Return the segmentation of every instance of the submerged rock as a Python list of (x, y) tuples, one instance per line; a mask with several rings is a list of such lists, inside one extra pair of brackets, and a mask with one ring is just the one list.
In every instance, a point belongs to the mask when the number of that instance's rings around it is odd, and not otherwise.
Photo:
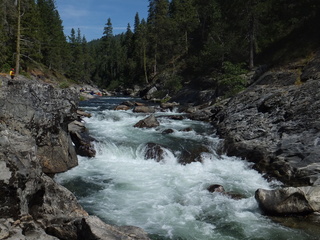
[(210, 151), (206, 146), (202, 145), (193, 145), (191, 148), (191, 146), (187, 149), (183, 149), (179, 157), (178, 162), (183, 165), (189, 164), (193, 162), (201, 162), (203, 161), (203, 157), (202, 154), (211, 152)]
[(165, 151), (165, 147), (159, 144), (153, 143), (147, 143), (145, 147), (145, 153), (144, 155), (145, 159), (153, 159), (158, 162), (160, 162), (164, 160), (165, 156), (164, 157)]
[(219, 184), (214, 184), (210, 185), (207, 189), (209, 192), (214, 193), (219, 193), (229, 197), (233, 199), (238, 200), (245, 198), (244, 195), (238, 193), (230, 192), (226, 192), (223, 186)]

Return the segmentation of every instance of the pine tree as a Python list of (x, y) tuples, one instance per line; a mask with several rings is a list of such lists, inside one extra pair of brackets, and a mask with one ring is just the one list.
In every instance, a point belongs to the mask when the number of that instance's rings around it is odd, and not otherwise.
[(153, 59), (152, 66), (153, 64), (153, 76), (157, 75), (159, 66), (163, 66), (168, 60), (168, 54), (170, 54), (170, 48), (168, 45), (171, 43), (168, 41), (170, 34), (170, 29), (169, 8), (169, 0), (149, 0), (149, 2), (148, 26), (149, 45)]
[(148, 78), (147, 65), (148, 60), (147, 59), (147, 48), (148, 44), (147, 37), (147, 32), (148, 30), (146, 21), (143, 18), (140, 23), (138, 12), (135, 18), (134, 39), (134, 60), (136, 63), (136, 71), (135, 71), (137, 76), (135, 78), (137, 82), (140, 82), (148, 84), (149, 82)]
[(21, 53), (21, 63), (24, 69), (27, 69), (29, 64), (39, 64), (42, 58), (41, 54), (40, 41), (40, 37), (39, 12), (35, 3), (33, 0), (26, 0), (21, 3), (21, 10), (23, 13), (21, 20), (21, 35), (20, 39)]
[(66, 66), (64, 65), (68, 64), (64, 61), (64, 53), (66, 50), (66, 39), (63, 32), (62, 22), (59, 15), (58, 11), (56, 9), (54, 0), (37, 0), (37, 5), (40, 13), (41, 35), (41, 50), (43, 57), (43, 63), (50, 69), (63, 70)]

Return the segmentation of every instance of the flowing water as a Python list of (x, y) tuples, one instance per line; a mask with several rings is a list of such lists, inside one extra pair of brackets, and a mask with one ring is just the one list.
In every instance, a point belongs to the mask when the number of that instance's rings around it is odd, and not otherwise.
[[(98, 216), (109, 224), (122, 225), (131, 225), (140, 227), (150, 234), (150, 239), (209, 240), (231, 240), (236, 239), (265, 240), (314, 239), (301, 230), (290, 229), (275, 223), (261, 214), (254, 198), (255, 190), (259, 188), (271, 189), (278, 183), (269, 183), (259, 174), (250, 168), (249, 163), (235, 157), (219, 156), (215, 151), (220, 140), (214, 134), (214, 130), (209, 124), (190, 120), (171, 120), (168, 116), (176, 113), (168, 112), (155, 114), (159, 117), (160, 127), (149, 129), (134, 128), (133, 125), (147, 116), (129, 111), (117, 111), (111, 110), (117, 105), (124, 101), (136, 101), (136, 99), (107, 97), (102, 97), (81, 103), (81, 109), (91, 113), (93, 117), (84, 119), (91, 136), (95, 138), (96, 157), (92, 158), (79, 157), (79, 165), (68, 172), (60, 174), (55, 177), (56, 181), (70, 189), (77, 197), (84, 208), (90, 213)], [(178, 159), (181, 154), (199, 145), (205, 145), (208, 151), (201, 154), (202, 161), (184, 165), (178, 164)], [(166, 147), (163, 161), (159, 162), (144, 158), (145, 146), (149, 142), (161, 144)], [(241, 194), (245, 197), (237, 200), (226, 195), (215, 193), (210, 193), (206, 188), (212, 184), (222, 184), (226, 191)], [(167, 129), (172, 129), (174, 133), (168, 134), (161, 133)], [(192, 131), (182, 131), (190, 127)]]

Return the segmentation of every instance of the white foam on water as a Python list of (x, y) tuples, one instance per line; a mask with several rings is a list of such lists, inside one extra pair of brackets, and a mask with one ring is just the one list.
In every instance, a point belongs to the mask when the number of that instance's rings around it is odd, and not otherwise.
[[(259, 188), (270, 189), (270, 184), (259, 174), (250, 168), (250, 164), (238, 158), (223, 156), (219, 156), (214, 152), (202, 154), (202, 162), (195, 162), (185, 165), (180, 165), (174, 152), (167, 151), (164, 155), (164, 161), (144, 160), (144, 147), (146, 142), (166, 143), (169, 150), (172, 144), (180, 145), (187, 141), (202, 142), (208, 144), (208, 148), (212, 150), (220, 140), (213, 135), (206, 135), (193, 130), (189, 132), (181, 132), (180, 130), (191, 126), (211, 129), (209, 125), (188, 120), (178, 121), (166, 119), (161, 119), (161, 127), (154, 129), (147, 129), (133, 128), (134, 124), (147, 116), (130, 112), (108, 110), (93, 114), (93, 118), (85, 118), (86, 125), (90, 132), (99, 142), (96, 142), (97, 156), (90, 159), (79, 156), (79, 165), (68, 172), (56, 175), (56, 180), (63, 184), (80, 179), (88, 184), (87, 189), (90, 193), (79, 198), (81, 204), (91, 213), (97, 215), (109, 223), (120, 225), (132, 225), (141, 227), (149, 233), (173, 239), (195, 239), (199, 240), (218, 239), (290, 239), (298, 233), (273, 223), (268, 219), (261, 215), (254, 197), (255, 191)], [(206, 189), (212, 184), (222, 184), (227, 192), (234, 192), (243, 195), (244, 199), (236, 200), (227, 195), (216, 193), (211, 193)], [(161, 133), (163, 129), (174, 128), (174, 133), (168, 136)], [(278, 238), (269, 238), (273, 234), (277, 234)], [(89, 186), (98, 186), (95, 191)]]

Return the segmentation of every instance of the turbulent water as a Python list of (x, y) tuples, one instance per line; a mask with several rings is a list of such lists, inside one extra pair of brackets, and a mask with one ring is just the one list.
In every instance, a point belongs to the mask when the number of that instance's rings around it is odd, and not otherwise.
[[(140, 227), (150, 234), (150, 238), (154, 239), (205, 240), (222, 240), (245, 239), (267, 240), (310, 239), (307, 234), (299, 230), (290, 229), (275, 223), (261, 214), (254, 198), (255, 189), (261, 188), (270, 189), (277, 183), (269, 183), (263, 179), (261, 175), (251, 169), (249, 164), (240, 159), (217, 155), (215, 149), (220, 140), (213, 134), (214, 130), (209, 124), (190, 120), (171, 120), (168, 116), (175, 113), (169, 112), (156, 114), (160, 123), (160, 127), (153, 129), (146, 129), (134, 128), (133, 125), (147, 116), (129, 111), (116, 111), (112, 110), (116, 105), (124, 101), (136, 101), (136, 99), (103, 97), (81, 103), (81, 107), (86, 111), (91, 113), (93, 117), (84, 119), (91, 135), (97, 140), (95, 146), (97, 153), (95, 158), (90, 158), (79, 157), (79, 166), (67, 172), (56, 176), (56, 180), (74, 192), (82, 205), (89, 213), (96, 215), (109, 224), (124, 225), (132, 225)], [(201, 154), (202, 161), (184, 165), (178, 164), (178, 159), (182, 153), (202, 144), (210, 151)], [(161, 144), (166, 147), (163, 161), (159, 162), (144, 158), (145, 150), (145, 144), (150, 142)], [(244, 198), (237, 200), (221, 194), (208, 192), (206, 188), (212, 184), (222, 184), (226, 191), (241, 194)], [(165, 129), (175, 130), (170, 134), (162, 134)], [(182, 131), (190, 127), (193, 131)]]

